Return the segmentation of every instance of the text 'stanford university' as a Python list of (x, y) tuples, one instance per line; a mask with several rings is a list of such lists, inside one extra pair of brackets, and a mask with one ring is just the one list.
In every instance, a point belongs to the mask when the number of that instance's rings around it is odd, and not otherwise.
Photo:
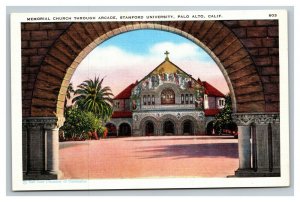
[(165, 60), (151, 72), (141, 80), (131, 84), (118, 94), (113, 100), (114, 110), (111, 120), (107, 122), (106, 126), (109, 130), (109, 135), (118, 136), (136, 136), (159, 135), (198, 135), (210, 133), (208, 126), (210, 122), (214, 120), (214, 117), (225, 104), (225, 95), (208, 83), (199, 79), (195, 80), (192, 76), (185, 72), (169, 60), (167, 55)]

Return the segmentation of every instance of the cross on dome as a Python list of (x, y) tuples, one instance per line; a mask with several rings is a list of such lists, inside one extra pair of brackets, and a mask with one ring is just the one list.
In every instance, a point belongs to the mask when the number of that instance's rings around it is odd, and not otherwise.
[(169, 60), (169, 59), (168, 55), (171, 54), (167, 51), (164, 53), (166, 56), (165, 60)]

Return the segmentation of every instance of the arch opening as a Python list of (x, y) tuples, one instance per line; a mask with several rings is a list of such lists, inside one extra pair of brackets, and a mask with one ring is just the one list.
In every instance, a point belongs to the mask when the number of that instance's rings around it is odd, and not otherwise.
[(166, 89), (164, 89), (161, 94), (161, 103), (162, 105), (166, 105), (175, 104), (175, 93), (172, 89), (168, 88)]
[(215, 130), (213, 121), (210, 121), (207, 125), (206, 130), (206, 134), (209, 135), (215, 135)]
[(194, 129), (193, 122), (190, 120), (185, 120), (183, 123), (183, 135), (193, 135), (194, 133)]
[[(70, 78), (80, 62), (84, 59), (85, 56), (89, 54), (92, 50), (100, 44), (109, 39), (112, 37), (119, 35), (126, 32), (137, 30), (141, 30), (145, 29), (152, 30), (158, 30), (162, 31), (171, 32), (178, 35), (186, 38), (193, 42), (206, 51), (207, 54), (214, 60), (221, 71), (226, 81), (230, 91), (230, 95), (232, 99), (232, 104), (233, 112), (236, 112), (237, 106), (234, 90), (227, 72), (222, 63), (218, 58), (213, 51), (208, 48), (201, 40), (195, 37), (191, 34), (182, 30), (179, 30), (175, 28), (164, 25), (163, 25), (158, 29), (155, 28), (156, 23), (145, 23), (145, 25), (147, 25), (142, 27), (141, 29), (142, 26), (134, 27), (129, 29), (128, 25), (124, 25), (123, 28), (125, 29), (116, 28), (116, 30), (111, 31), (110, 35), (102, 36), (95, 39), (87, 48), (83, 50), (70, 66), (73, 70), (74, 71), (70, 71), (70, 75), (68, 75), (68, 78), (64, 78), (65, 81), (68, 82), (70, 81)], [(57, 110), (58, 110), (56, 113), (58, 116), (61, 112), (62, 107), (60, 102), (58, 102), (57, 105)], [(65, 94), (65, 87), (59, 90), (61, 95)]]
[(131, 136), (131, 126), (127, 123), (122, 123), (121, 125), (120, 123), (119, 129), (118, 136)]
[(168, 120), (164, 122), (163, 125), (163, 134), (166, 135), (174, 135), (175, 133), (175, 125), (172, 121)]
[(106, 132), (108, 132), (107, 135), (108, 137), (112, 137), (117, 136), (117, 128), (115, 124), (111, 123), (108, 123), (104, 126), (106, 127), (108, 131)]
[(145, 135), (148, 136), (153, 136), (155, 133), (155, 127), (153, 122), (151, 121), (147, 121), (145, 125)]

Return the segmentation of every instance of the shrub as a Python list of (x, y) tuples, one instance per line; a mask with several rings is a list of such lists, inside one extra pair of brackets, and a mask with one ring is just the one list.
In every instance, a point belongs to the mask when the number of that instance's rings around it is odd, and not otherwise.
[(102, 137), (102, 138), (106, 138), (107, 134), (107, 128), (103, 126), (101, 126), (97, 131), (99, 138)]
[(78, 140), (93, 139), (98, 139), (97, 131), (102, 127), (102, 123), (101, 119), (96, 116), (91, 112), (87, 112), (74, 107), (69, 109), (68, 109), (66, 113), (66, 120), (64, 124), (61, 128), (64, 134), (64, 138), (74, 140), (74, 139)]

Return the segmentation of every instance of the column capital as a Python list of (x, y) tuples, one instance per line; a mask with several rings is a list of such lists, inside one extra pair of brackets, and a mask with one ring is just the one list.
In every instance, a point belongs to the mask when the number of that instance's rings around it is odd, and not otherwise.
[(22, 127), (29, 128), (40, 128), (51, 129), (60, 128), (63, 124), (65, 120), (65, 118), (63, 117), (26, 117), (22, 119)]
[(278, 113), (268, 113), (262, 112), (264, 113), (236, 113), (232, 114), (232, 117), (234, 121), (235, 121), (237, 125), (244, 126), (250, 125), (253, 123), (257, 124), (258, 125), (266, 125), (270, 123), (279, 123), (280, 121), (280, 114)]

